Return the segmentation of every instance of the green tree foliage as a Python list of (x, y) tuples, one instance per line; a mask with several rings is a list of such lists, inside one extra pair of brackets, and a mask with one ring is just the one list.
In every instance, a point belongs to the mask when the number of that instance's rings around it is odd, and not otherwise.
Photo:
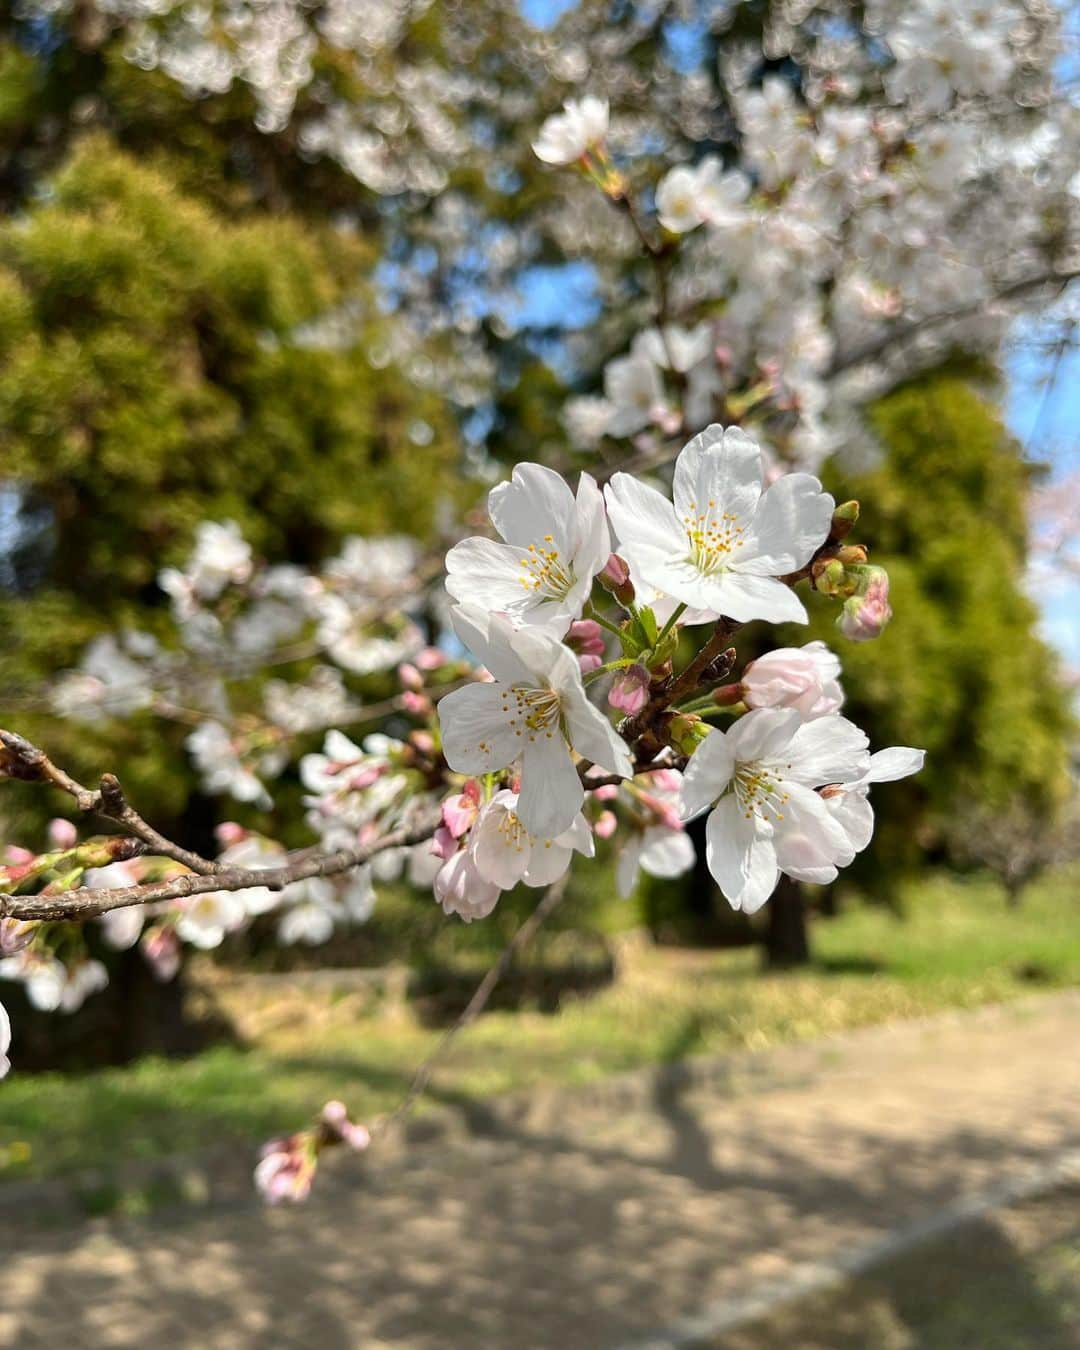
[[(94, 633), (126, 623), (151, 628), (165, 600), (153, 582), (159, 567), (187, 556), (197, 521), (235, 518), (258, 551), (270, 559), (312, 563), (332, 553), (347, 533), (427, 532), (440, 499), (457, 494), (458, 437), (444, 401), (413, 386), (395, 367), (375, 368), (367, 354), (385, 343), (385, 324), (366, 285), (374, 257), (357, 236), (268, 212), (234, 217), (179, 189), (161, 167), (148, 167), (97, 134), (83, 139), (28, 212), (0, 224), (0, 481), (37, 509), (43, 525), (0, 606), (7, 639), (0, 664), (5, 706), (21, 708), (40, 680), (73, 663)], [(146, 809), (181, 810), (190, 783), (167, 758), (184, 759), (161, 728), (135, 724), (110, 730), (110, 760), (129, 755), (132, 782), (157, 782)], [(21, 722), (56, 747), (59, 736), (88, 770), (106, 762), (83, 730)]]

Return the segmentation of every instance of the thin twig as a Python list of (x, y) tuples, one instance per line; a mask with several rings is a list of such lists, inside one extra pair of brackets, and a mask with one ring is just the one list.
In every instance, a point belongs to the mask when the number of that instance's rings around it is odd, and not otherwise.
[(392, 1111), (375, 1124), (372, 1135), (384, 1133), (404, 1117), (427, 1090), (434, 1069), (448, 1051), (459, 1034), (472, 1024), (483, 1010), (516, 955), (530, 940), (563, 899), (569, 875), (569, 871), (549, 887), (536, 907), (518, 928), (478, 985), (465, 1008), (454, 1023), (444, 1034), (430, 1054), (419, 1064), (409, 1087), (402, 1099)]

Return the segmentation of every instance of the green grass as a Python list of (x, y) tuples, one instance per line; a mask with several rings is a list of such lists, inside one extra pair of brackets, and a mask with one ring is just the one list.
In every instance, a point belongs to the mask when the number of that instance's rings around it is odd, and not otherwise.
[[(933, 875), (908, 888), (902, 920), (878, 907), (854, 905), (836, 919), (814, 924), (815, 966), (797, 973), (761, 976), (756, 951), (712, 952), (632, 947), (617, 983), (590, 997), (566, 999), (558, 1014), (490, 1013), (461, 1038), (433, 1079), (432, 1101), (484, 1096), (544, 1083), (578, 1083), (645, 1064), (746, 1047), (755, 1049), (860, 1025), (1014, 998), (1038, 989), (1080, 984), (1080, 869), (1072, 867), (1032, 885), (1020, 910), (1007, 911), (1000, 889), (991, 880)], [(203, 1148), (222, 1141), (251, 1143), (301, 1125), (330, 1097), (342, 1097), (362, 1119), (392, 1106), (439, 1032), (423, 1026), (410, 1012), (358, 1014), (355, 999), (305, 991), (280, 994), (256, 1012), (259, 1029), (248, 1049), (220, 1046), (186, 1062), (147, 1060), (127, 1068), (76, 1076), (12, 1074), (0, 1087), (0, 1180), (66, 1174)]]

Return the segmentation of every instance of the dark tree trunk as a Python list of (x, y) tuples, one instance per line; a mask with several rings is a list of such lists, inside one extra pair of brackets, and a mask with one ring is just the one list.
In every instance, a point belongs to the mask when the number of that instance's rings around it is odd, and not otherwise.
[(784, 969), (809, 964), (810, 954), (806, 910), (800, 884), (783, 875), (778, 886), (768, 903), (768, 920), (764, 938), (766, 965), (772, 969)]

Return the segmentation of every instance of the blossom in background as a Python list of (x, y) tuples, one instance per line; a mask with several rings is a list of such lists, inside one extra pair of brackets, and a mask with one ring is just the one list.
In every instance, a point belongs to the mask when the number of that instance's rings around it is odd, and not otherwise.
[(220, 946), (227, 934), (243, 926), (248, 913), (241, 892), (216, 891), (197, 895), (177, 902), (178, 916), (175, 930), (182, 940), (201, 949), (209, 950)]
[(678, 809), (683, 777), (677, 771), (664, 769), (637, 776), (630, 789), (636, 809), (620, 835), (621, 842), (616, 861), (616, 882), (619, 895), (625, 898), (631, 895), (636, 885), (639, 869), (656, 878), (673, 878), (684, 874), (693, 866), (695, 859), (694, 845), (686, 833)]
[(539, 159), (551, 165), (565, 165), (573, 163), (602, 144), (607, 134), (609, 123), (609, 106), (607, 101), (587, 94), (581, 99), (567, 99), (561, 113), (549, 116), (542, 124), (538, 138), (532, 148)]
[(202, 776), (205, 789), (212, 794), (226, 792), (239, 801), (252, 803), (261, 809), (268, 809), (272, 804), (271, 798), (257, 775), (242, 760), (233, 741), (225, 727), (217, 721), (207, 720), (195, 728), (187, 738), (185, 744)]
[(495, 486), (488, 499), (490, 517), (503, 542), (477, 537), (466, 539), (449, 550), (446, 560), (448, 593), (458, 602), (506, 613), (515, 624), (541, 625), (560, 637), (581, 613), (591, 591), (593, 577), (601, 570), (611, 550), (602, 494), (590, 474), (581, 473), (576, 499), (561, 475), (538, 464), (518, 464), (510, 481)]
[(802, 473), (784, 475), (763, 492), (762, 457), (757, 443), (741, 429), (711, 426), (691, 440), (676, 460), (672, 501), (626, 473), (615, 474), (606, 490), (609, 515), (619, 539), (619, 553), (627, 559), (635, 578), (714, 618), (724, 616), (740, 622), (761, 619), (772, 622), (806, 621), (806, 611), (790, 587), (776, 579), (804, 567), (828, 533), (835, 503), (814, 476)]
[(450, 617), (456, 634), (493, 676), (491, 683), (473, 683), (444, 697), (437, 706), (447, 764), (456, 772), (475, 776), (507, 767), (520, 757), (522, 761), (522, 782), (517, 811), (528, 832), (542, 839), (552, 839), (569, 829), (581, 808), (584, 792), (573, 757), (572, 750), (609, 772), (630, 777), (633, 765), (626, 745), (603, 714), (587, 700), (575, 653), (537, 628), (515, 630), (508, 620), (469, 605), (455, 608)]
[(510, 889), (519, 882), (535, 887), (548, 885), (562, 875), (569, 867), (574, 850), (586, 857), (594, 857), (593, 835), (583, 816), (579, 813), (569, 828), (554, 839), (537, 838), (527, 830), (518, 814), (518, 794), (504, 790), (495, 794), (483, 808), (471, 832), (469, 846), (476, 869), (482, 878), (504, 890)]
[(703, 223), (718, 228), (736, 227), (744, 223), (748, 215), (745, 203), (750, 191), (750, 183), (746, 175), (736, 170), (725, 172), (718, 158), (708, 157), (695, 167), (678, 166), (667, 173), (657, 187), (656, 202), (659, 219), (664, 228), (674, 233), (687, 233)]
[(796, 710), (766, 708), (747, 713), (726, 732), (715, 730), (697, 747), (684, 772), (680, 812), (685, 821), (709, 811), (706, 829), (707, 860), (710, 871), (733, 908), (752, 914), (769, 898), (782, 872), (796, 879), (814, 883), (830, 882), (854, 855), (847, 832), (815, 789), (829, 784), (859, 781), (870, 768), (867, 736), (852, 723), (836, 713), (805, 722)]
[(0, 1079), (4, 1078), (10, 1070), (10, 1061), (7, 1053), (10, 1047), (11, 1037), (10, 1019), (4, 1007), (0, 1003)]
[(38, 1011), (73, 1013), (79, 1010), (88, 997), (108, 986), (108, 977), (105, 967), (98, 960), (82, 959), (68, 966), (53, 956), (25, 949), (17, 955), (0, 959), (0, 979), (12, 979), (22, 983), (28, 1000)]
[(295, 1135), (273, 1140), (264, 1145), (254, 1173), (255, 1187), (268, 1204), (277, 1204), (283, 1201), (298, 1203), (308, 1199), (317, 1167), (317, 1155), (314, 1140), (310, 1132), (303, 1131)]
[(171, 598), (177, 617), (189, 617), (199, 602), (216, 599), (229, 584), (242, 584), (251, 578), (253, 567), (250, 545), (243, 539), (239, 526), (233, 521), (219, 522), (202, 521), (197, 528), (195, 549), (184, 569), (166, 568), (159, 573), (158, 584)]
[(741, 678), (741, 695), (749, 708), (784, 707), (795, 708), (806, 721), (838, 711), (845, 699), (839, 680), (841, 669), (840, 661), (822, 641), (814, 641), (799, 648), (779, 648), (765, 654), (748, 665)]
[(287, 887), (282, 898), (282, 914), (278, 923), (277, 934), (280, 941), (287, 945), (320, 946), (331, 938), (336, 923), (346, 916), (332, 881), (323, 877), (311, 877)]

